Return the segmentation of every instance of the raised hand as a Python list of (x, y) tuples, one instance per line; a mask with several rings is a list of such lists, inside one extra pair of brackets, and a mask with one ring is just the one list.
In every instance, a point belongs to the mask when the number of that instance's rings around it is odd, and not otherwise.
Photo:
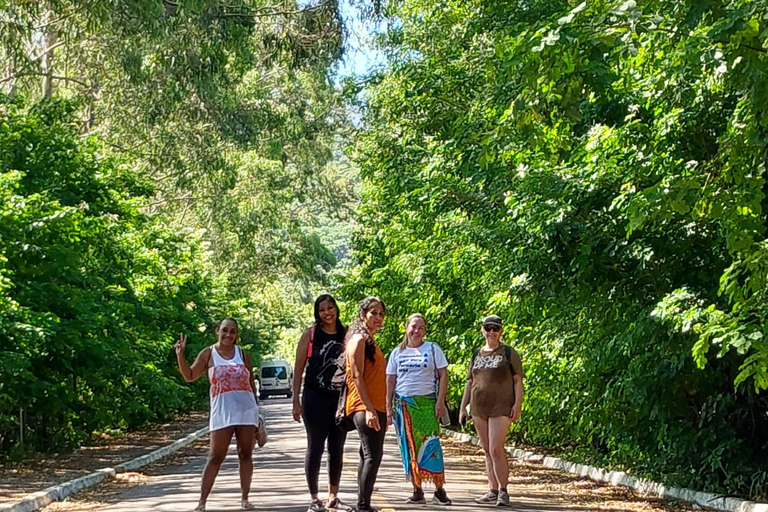
[(174, 346), (176, 354), (182, 356), (184, 355), (184, 353), (187, 341), (187, 336), (181, 332), (179, 340), (176, 342)]

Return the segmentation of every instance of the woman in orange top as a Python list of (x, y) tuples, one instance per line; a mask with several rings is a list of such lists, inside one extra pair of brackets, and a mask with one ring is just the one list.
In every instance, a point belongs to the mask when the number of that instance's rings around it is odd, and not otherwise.
[(385, 311), (384, 302), (374, 297), (367, 297), (358, 306), (358, 316), (347, 331), (346, 340), (346, 368), (348, 388), (347, 392), (346, 411), (353, 421), (360, 438), (360, 460), (358, 468), (358, 500), (356, 510), (360, 512), (369, 512), (374, 510), (371, 506), (371, 498), (378, 471), (382, 460), (384, 439), (387, 426), (386, 403), (386, 359), (372, 336), (382, 327)]

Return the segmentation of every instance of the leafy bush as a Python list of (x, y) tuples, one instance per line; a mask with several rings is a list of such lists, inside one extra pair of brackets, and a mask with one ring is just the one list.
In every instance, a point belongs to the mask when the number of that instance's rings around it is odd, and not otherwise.
[[(110, 427), (131, 428), (201, 406), (208, 395), (204, 381), (190, 388), (179, 377), (172, 348), (179, 331), (192, 332), (189, 357), (211, 340), (216, 319), (232, 312), (246, 318), (242, 332), (244, 344), (258, 353), (273, 340), (263, 332), (269, 318), (249, 323), (248, 305), (229, 296), (225, 281), (212, 272), (207, 251), (192, 234), (171, 232), (158, 219), (145, 216), (140, 210), (153, 188), (112, 161), (101, 157), (96, 140), (81, 140), (68, 102), (50, 102), (26, 108), (21, 101), (0, 101), (0, 365), (0, 455), (23, 449), (56, 450), (76, 445), (95, 431)], [(20, 445), (20, 420), (24, 419), (24, 446)]]

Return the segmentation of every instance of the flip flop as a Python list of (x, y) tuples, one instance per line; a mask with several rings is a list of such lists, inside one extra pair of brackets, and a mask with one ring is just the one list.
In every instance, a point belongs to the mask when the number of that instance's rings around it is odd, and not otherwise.
[(249, 501), (241, 501), (241, 504), (240, 509), (243, 510), (256, 510), (256, 506), (254, 505)]

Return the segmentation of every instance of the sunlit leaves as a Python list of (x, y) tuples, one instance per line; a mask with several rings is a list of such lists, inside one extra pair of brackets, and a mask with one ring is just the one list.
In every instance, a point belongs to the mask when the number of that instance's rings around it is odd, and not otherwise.
[[(431, 333), (460, 368), (479, 341), (476, 321), (488, 312), (502, 313), (513, 327), (510, 335), (527, 362), (527, 421), (512, 429), (526, 443), (572, 447), (582, 455), (687, 485), (764, 496), (757, 488), (768, 472), (754, 446), (766, 446), (768, 426), (764, 417), (766, 373), (765, 212), (766, 88), (765, 5), (751, 1), (705, 3), (612, 1), (606, 2), (477, 2), (437, 5), (413, 0), (392, 3), (401, 28), (387, 43), (393, 63), (370, 87), (366, 129), (356, 148), (367, 190), (359, 213), (362, 226), (356, 244), (358, 268), (346, 290), (355, 296), (372, 290), (391, 302), (394, 315), (428, 311)], [(755, 429), (742, 428), (738, 417), (758, 417)], [(395, 325), (383, 334), (389, 344), (398, 340)], [(700, 457), (702, 449), (718, 457)]]
[[(87, 141), (80, 140), (68, 106), (57, 102), (29, 107), (3, 101), (0, 129), (0, 379), (0, 456), (23, 455), (24, 450), (56, 450), (79, 443), (101, 428), (129, 428), (187, 410), (205, 398), (205, 384), (191, 388), (181, 384), (171, 353), (173, 340), (182, 330), (190, 334), (190, 352), (211, 342), (211, 333), (221, 315), (234, 314), (241, 320), (241, 340), (244, 347), (253, 350), (255, 358), (276, 339), (265, 296), (248, 304), (240, 295), (233, 298), (225, 274), (216, 271), (202, 238), (192, 230), (172, 232), (158, 220), (142, 215), (138, 209), (148, 201), (151, 190), (137, 185), (142, 180), (117, 167), (112, 160), (102, 158)], [(24, 444), (19, 439), (19, 409), (25, 417)]]

